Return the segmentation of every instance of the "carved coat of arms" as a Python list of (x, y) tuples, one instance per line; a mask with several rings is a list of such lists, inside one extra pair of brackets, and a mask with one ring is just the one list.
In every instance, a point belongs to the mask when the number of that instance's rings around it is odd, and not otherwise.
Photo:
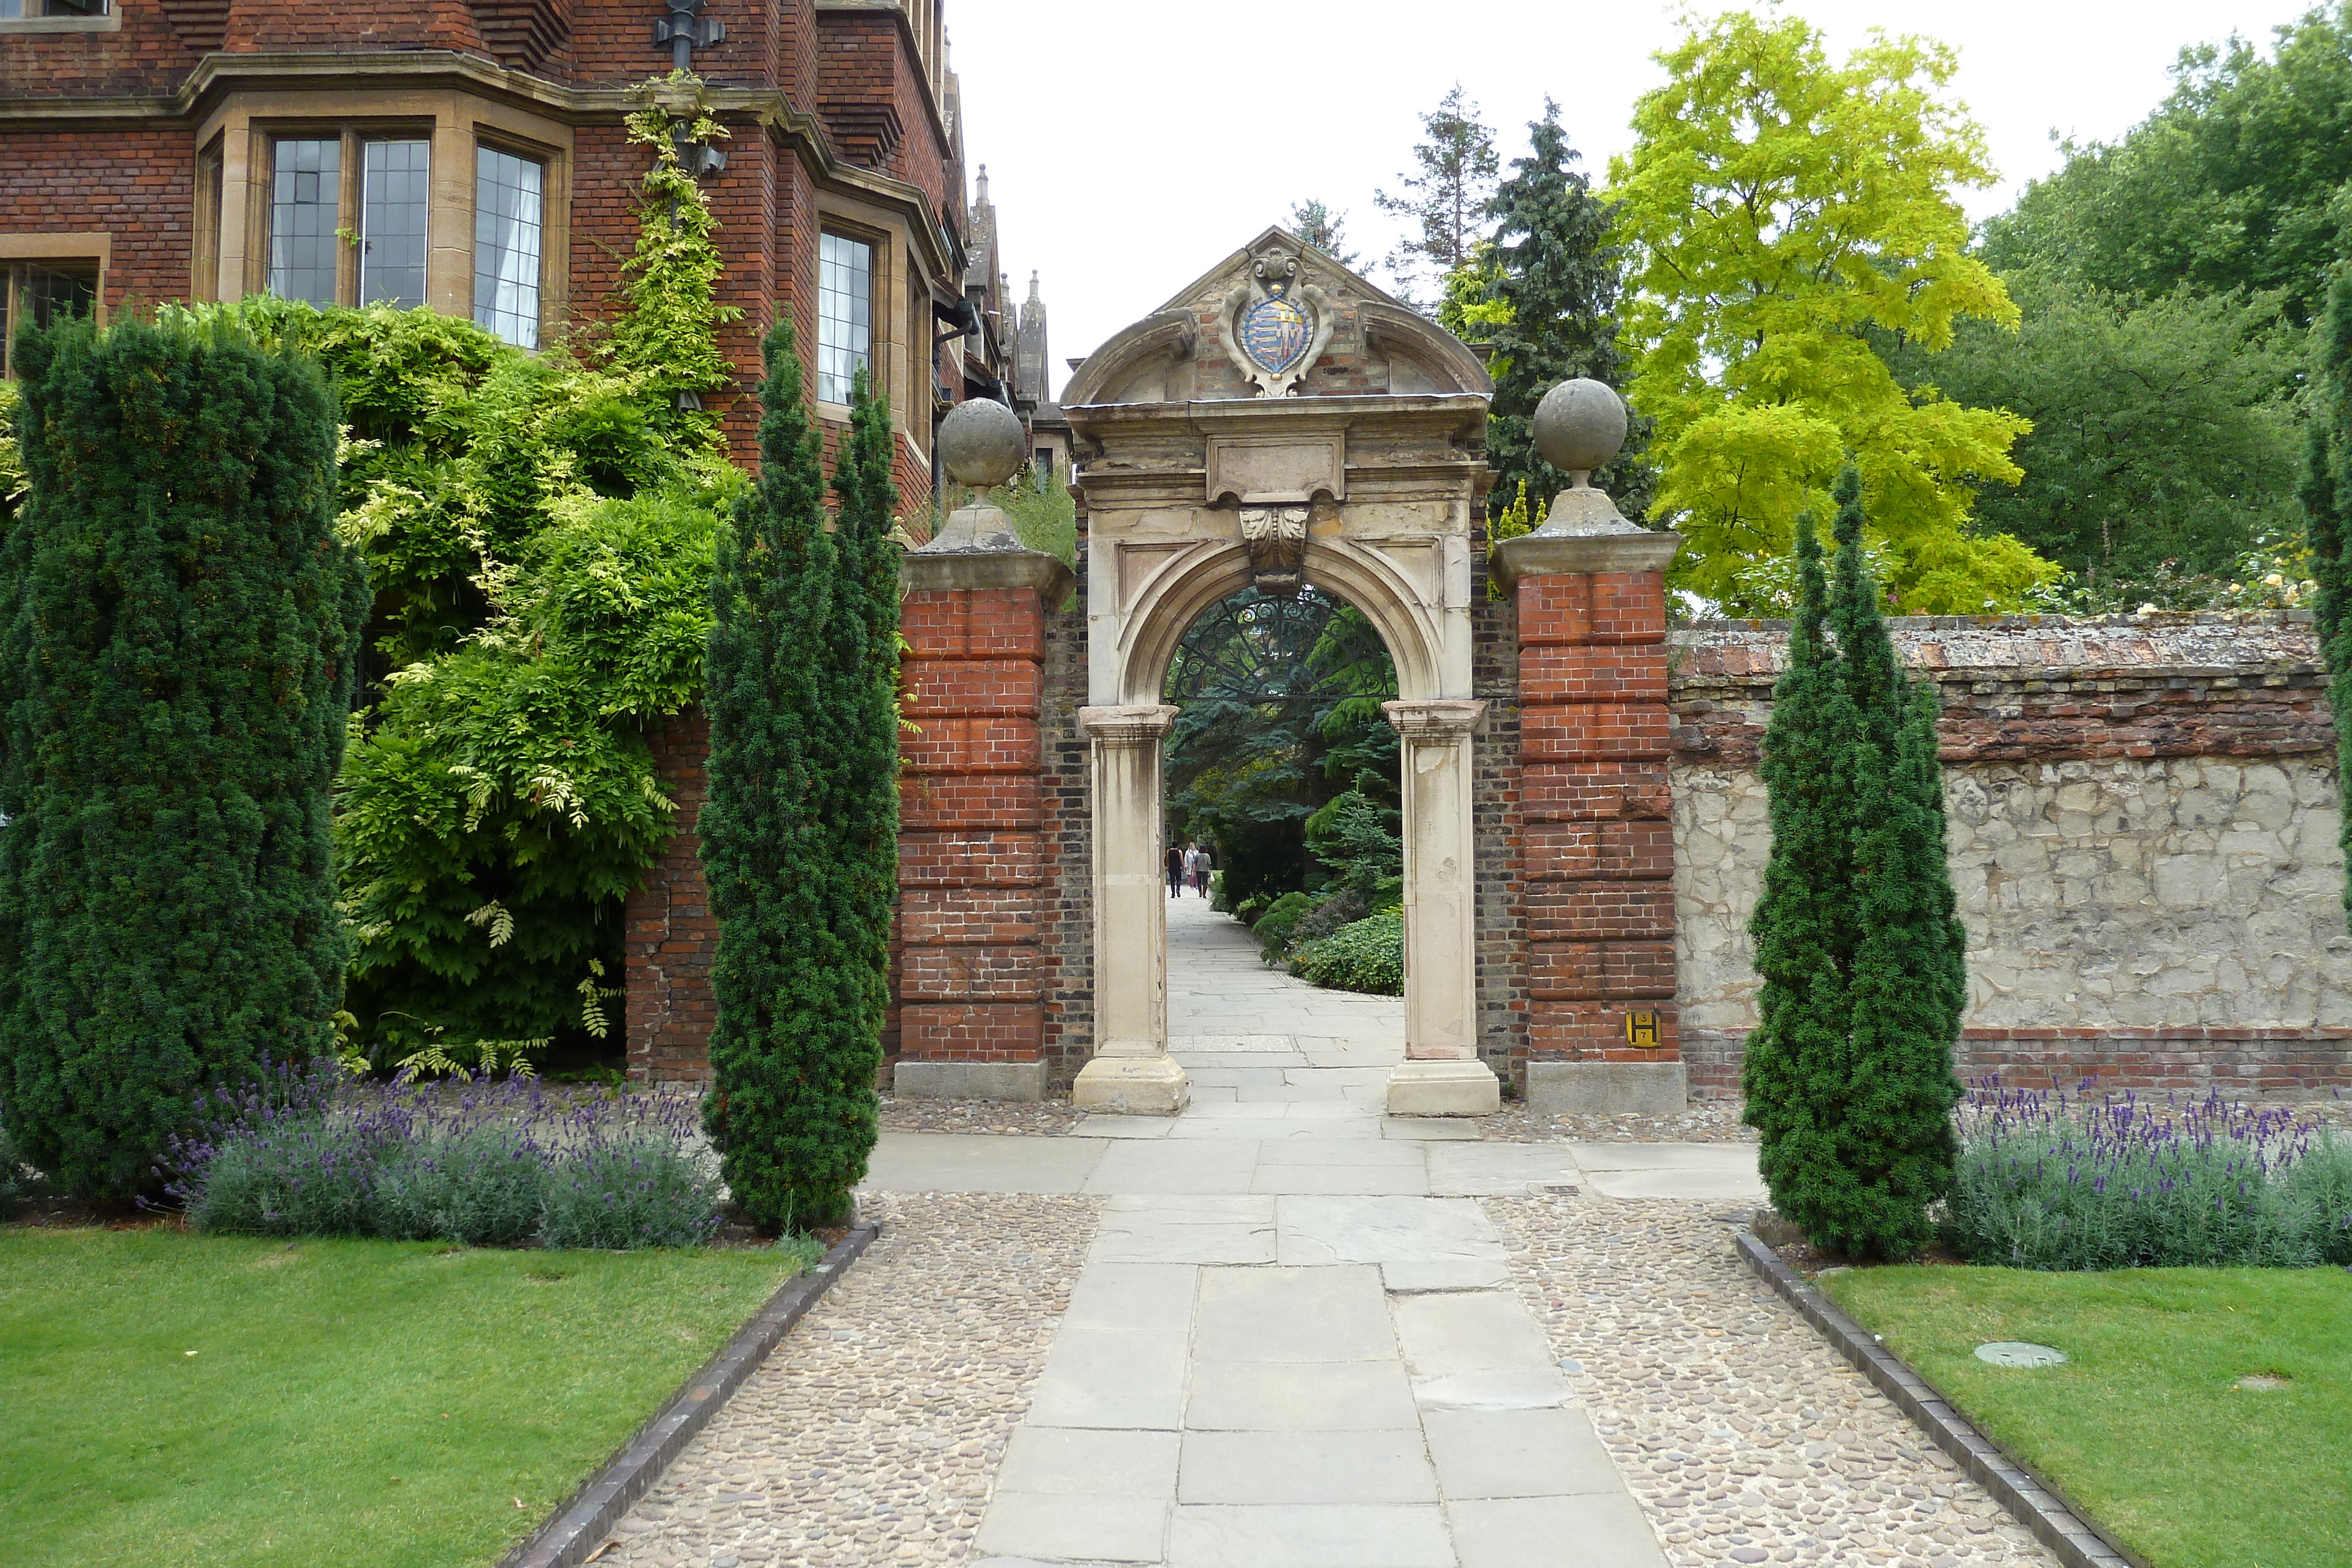
[(1323, 289), (1303, 282), (1300, 256), (1280, 249), (1270, 249), (1253, 259), (1250, 277), (1228, 293), (1223, 312), (1226, 353), (1265, 398), (1290, 395), (1328, 347), (1337, 321), (1332, 301)]

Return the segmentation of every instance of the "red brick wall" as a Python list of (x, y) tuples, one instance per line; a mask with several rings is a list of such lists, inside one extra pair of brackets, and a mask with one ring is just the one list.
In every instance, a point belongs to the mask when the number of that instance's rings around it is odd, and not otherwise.
[[(52, 34), (12, 34), (0, 40), (0, 97), (37, 94), (73, 97), (169, 91), (199, 58), (152, 0), (127, 0), (119, 31)], [(0, 179), (0, 200), (5, 199), (20, 164), (0, 162), (11, 175)]]
[(0, 137), (0, 233), (104, 233), (111, 235), (107, 287), (109, 309), (186, 298), (192, 267), (194, 158), (187, 133), (180, 129), (68, 130)]
[[(1526, 954), (1526, 1051), (1530, 1060), (1668, 1061), (1677, 1060), (1666, 653), (1662, 575), (1651, 573), (1570, 574), (1523, 579), (1517, 588), (1520, 757), (1520, 917)], [(1627, 1046), (1622, 1015), (1632, 1008), (1657, 1011), (1664, 1045), (1654, 1051)]]
[(718, 933), (701, 869), (696, 823), (707, 792), (708, 721), (698, 708), (659, 726), (650, 737), (660, 786), (676, 805), (677, 831), (625, 909), (625, 970), (627, 1069), (636, 1082), (701, 1082), (709, 1077), (707, 1046), (716, 1017), (709, 974)]
[(467, 0), (406, 0), (396, 5), (372, 0), (231, 0), (226, 22), (225, 48), (232, 53), (435, 48), (463, 50), (489, 57)]

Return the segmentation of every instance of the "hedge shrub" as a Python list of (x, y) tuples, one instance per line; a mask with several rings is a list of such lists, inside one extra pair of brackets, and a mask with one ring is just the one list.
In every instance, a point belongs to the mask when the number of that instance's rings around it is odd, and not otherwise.
[(1402, 995), (1403, 984), (1403, 929), (1401, 911), (1388, 911), (1346, 925), (1331, 935), (1299, 946), (1291, 960), (1290, 972), (1318, 986), (1378, 995)]
[(26, 1158), (68, 1192), (121, 1200), (142, 1189), (193, 1093), (254, 1075), (265, 1053), (298, 1057), (332, 1049), (348, 945), (336, 903), (330, 806), (369, 601), (364, 568), (335, 537), (337, 408), (316, 364), (263, 347), (230, 323), (122, 321), (102, 336), (86, 320), (18, 336), (21, 461), (29, 487), (0, 545), (0, 1103)]

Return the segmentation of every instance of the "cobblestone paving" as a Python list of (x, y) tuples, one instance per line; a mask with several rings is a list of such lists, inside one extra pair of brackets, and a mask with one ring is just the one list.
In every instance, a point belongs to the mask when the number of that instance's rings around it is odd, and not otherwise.
[(619, 1526), (599, 1568), (857, 1568), (965, 1563), (1007, 1437), (1021, 1418), (1095, 1230), (1097, 1199), (1032, 1195), (873, 1194), (862, 1200), (885, 1231)]
[(1751, 1143), (1757, 1141), (1756, 1130), (1741, 1125), (1739, 1101), (1694, 1101), (1682, 1112), (1668, 1113), (1545, 1114), (1521, 1103), (1507, 1103), (1499, 1113), (1477, 1120), (1478, 1135), (1489, 1141), (1612, 1143)]
[(1049, 1136), (1065, 1135), (1086, 1118), (1066, 1097), (1034, 1103), (1014, 1103), (929, 1099), (902, 1099), (887, 1093), (879, 1096), (880, 1124), (884, 1131)]
[(1898, 1563), (1909, 1568), (2045, 1568), (2056, 1561), (1737, 1259), (1715, 1204), (1560, 1198), (1482, 1199), (1503, 1235), (1518, 1288), (1570, 1372), (1578, 1395), (1678, 1568), (1712, 1568), (1724, 1563)]

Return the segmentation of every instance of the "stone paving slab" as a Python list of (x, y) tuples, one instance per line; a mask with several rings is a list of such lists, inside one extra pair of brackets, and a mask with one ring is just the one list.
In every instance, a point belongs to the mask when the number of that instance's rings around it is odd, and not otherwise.
[(1020, 1137), (885, 1132), (879, 1136), (862, 1190), (1008, 1193), (1075, 1193), (1080, 1191), (1108, 1146), (1093, 1139)]

